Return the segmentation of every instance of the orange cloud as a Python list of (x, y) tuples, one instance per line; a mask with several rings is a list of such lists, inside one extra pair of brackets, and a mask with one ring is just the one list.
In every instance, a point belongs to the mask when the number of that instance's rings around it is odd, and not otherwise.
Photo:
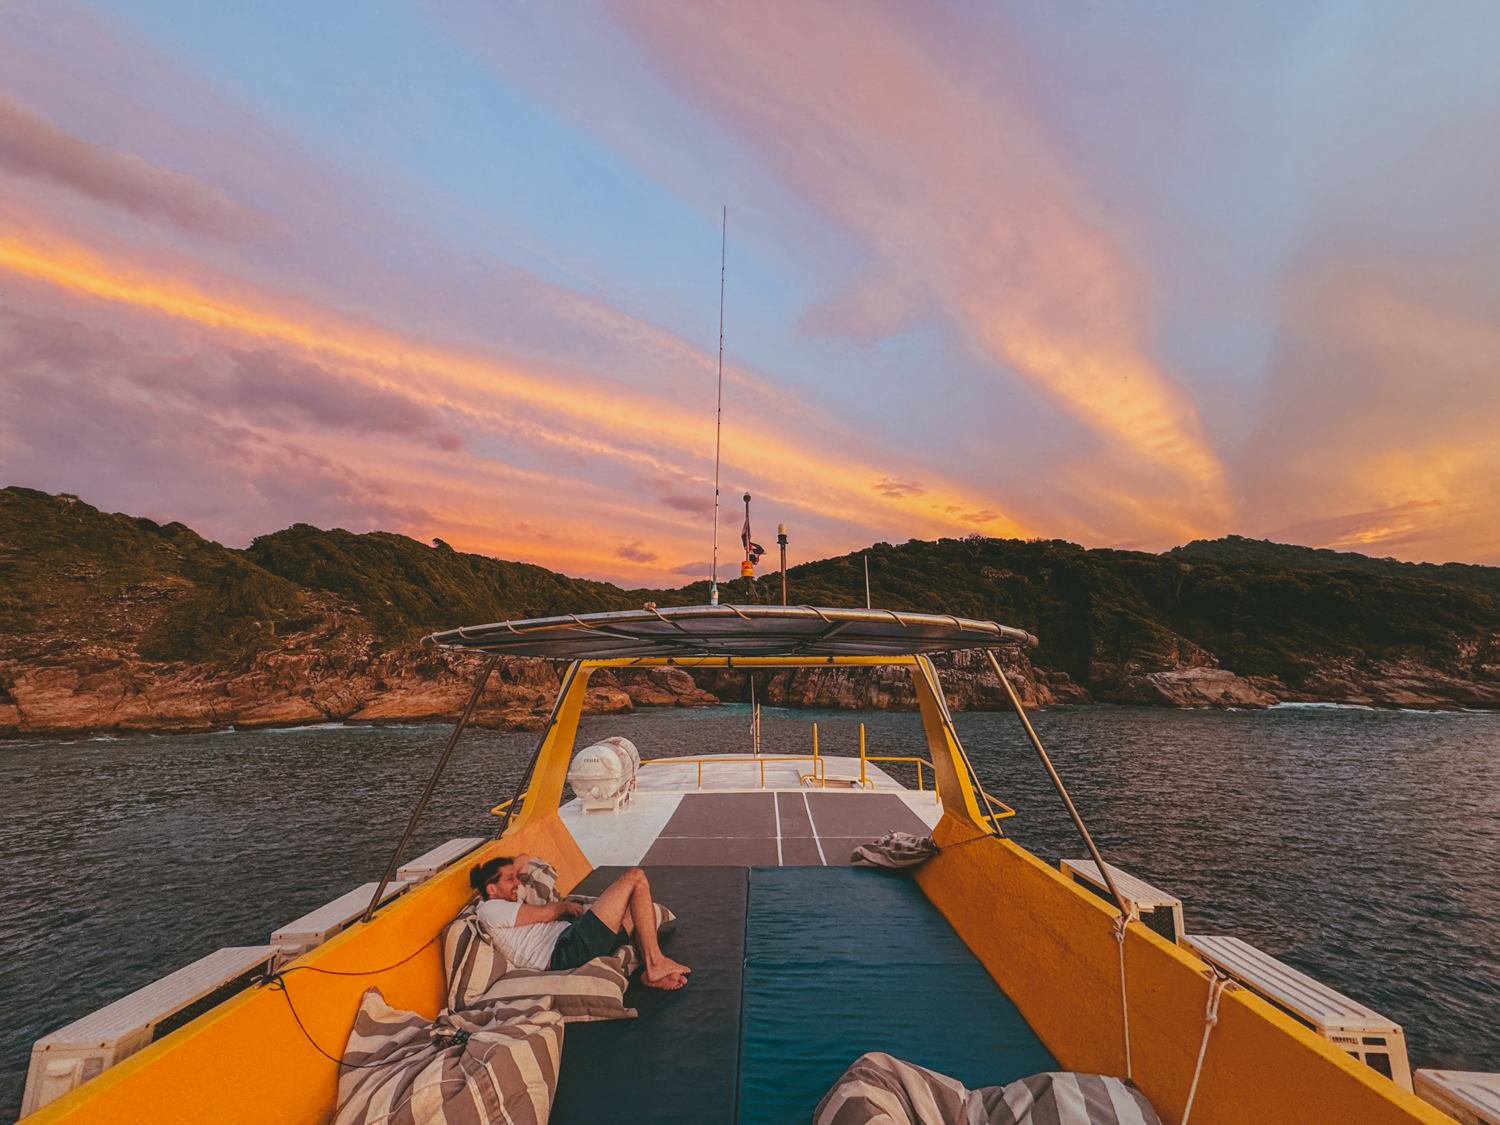
[(1500, 562), (1500, 531), (1492, 515), (1500, 494), (1500, 394), (1494, 374), (1500, 367), (1500, 333), (1487, 309), (1475, 308), (1464, 284), (1385, 263), (1349, 258), (1331, 261), (1296, 281), (1289, 289), (1285, 329), (1271, 383), (1267, 423), (1250, 448), (1245, 474), (1251, 518), (1270, 537), (1399, 557)]
[[(132, 267), (76, 244), (12, 232), (0, 236), (0, 269), (44, 282), (72, 294), (105, 301), (162, 319), (331, 364), (366, 386), (491, 433), (501, 433), (576, 456), (601, 458), (659, 478), (686, 479), (706, 491), (712, 454), (712, 429), (707, 420), (672, 401), (576, 372), (539, 372), (346, 321), (325, 311), (271, 298), (246, 286), (210, 279), (214, 287), (232, 292), (232, 297), (213, 296), (204, 286)], [(826, 456), (824, 443), (776, 436), (787, 429), (746, 421), (725, 427), (725, 450), (754, 451), (754, 464), (728, 459), (725, 472), (752, 485), (759, 497), (793, 504), (806, 511), (880, 529), (896, 526), (918, 534), (966, 533), (976, 529), (994, 534), (1023, 534), (1025, 530), (1001, 516), (991, 501), (930, 479), (922, 492), (878, 488), (891, 469), (842, 453)]]

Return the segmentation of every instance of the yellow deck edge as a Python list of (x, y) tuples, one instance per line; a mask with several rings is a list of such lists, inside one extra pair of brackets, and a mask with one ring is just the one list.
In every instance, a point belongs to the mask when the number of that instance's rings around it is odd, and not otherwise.
[[(280, 992), (260, 986), (240, 994), (21, 1120), (27, 1125), (173, 1125), (191, 1123), (249, 1125), (310, 1125), (332, 1119), (336, 1104), (337, 1065), (309, 1045)], [(530, 817), (501, 841), (493, 841), (382, 909), (369, 924), (357, 923), (291, 964), (347, 972), (390, 966), (422, 948), (420, 955), (387, 972), (355, 976), (332, 976), (302, 971), (289, 973), (288, 991), (309, 1034), (331, 1055), (341, 1055), (364, 990), (378, 985), (388, 1003), (432, 1018), (441, 1009), (445, 983), (438, 944), (423, 947), (471, 897), (467, 874), (472, 864), (492, 856), (522, 851), (547, 857), (559, 871), (559, 889), (569, 890), (592, 869), (554, 809), (551, 816)]]
[[(1008, 839), (977, 838), (973, 828), (945, 815), (934, 833), (943, 853), (915, 870), (914, 878), (1024, 1016), (1064, 1069), (1124, 1076), (1126, 1070), (1121, 1010), (1119, 952), (1114, 926), (1118, 911)], [(1245, 990), (1225, 992), (1210, 1040), (1190, 1120), (1205, 1125), (1249, 1125), (1358, 1123), (1362, 1125), (1453, 1125), (1452, 1119), (1349, 1056), (1296, 1021)], [(1125, 944), (1134, 1079), (1165, 1123), (1181, 1120), (1203, 1036), (1209, 987), (1206, 963), (1137, 923), (1129, 927)]]

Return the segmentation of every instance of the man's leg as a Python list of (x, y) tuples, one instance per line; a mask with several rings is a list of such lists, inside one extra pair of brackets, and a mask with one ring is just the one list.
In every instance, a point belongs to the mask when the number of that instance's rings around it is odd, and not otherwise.
[(655, 908), (646, 874), (639, 868), (631, 868), (602, 893), (590, 909), (609, 927), (617, 931), (629, 921), (633, 926), (634, 936), (644, 961), (642, 979), (647, 985), (668, 989), (681, 988), (685, 983), (689, 968), (663, 956), (658, 943)]

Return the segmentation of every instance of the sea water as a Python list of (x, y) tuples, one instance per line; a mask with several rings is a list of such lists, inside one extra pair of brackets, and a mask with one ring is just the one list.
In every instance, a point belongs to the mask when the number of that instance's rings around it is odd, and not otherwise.
[[(1261, 712), (1207, 712), (1081, 706), (1038, 713), (1033, 721), (1107, 859), (1182, 899), (1188, 932), (1238, 936), (1398, 1021), (1407, 1031), (1413, 1066), (1500, 1071), (1500, 789), (1500, 714), (1399, 712), (1283, 707)], [(0, 1121), (18, 1114), (31, 1041), (222, 946), (262, 944), (274, 928), (379, 875), (448, 734), (446, 727), (325, 727), (211, 735), (0, 743), (0, 828), (5, 864), (0, 887)], [(1018, 810), (1008, 834), (1050, 862), (1087, 853), (1013, 715), (960, 712), (954, 722), (988, 791)], [(492, 834), (491, 806), (510, 797), (538, 736), (467, 731), (406, 858), (455, 836)], [(762, 749), (771, 753), (809, 753), (815, 721), (824, 753), (856, 755), (861, 721), (871, 755), (922, 755), (925, 746), (916, 714), (766, 710), (762, 711)], [(585, 719), (579, 745), (617, 732), (634, 740), (645, 758), (750, 750), (749, 708), (728, 706)], [(915, 788), (913, 766), (885, 767)]]

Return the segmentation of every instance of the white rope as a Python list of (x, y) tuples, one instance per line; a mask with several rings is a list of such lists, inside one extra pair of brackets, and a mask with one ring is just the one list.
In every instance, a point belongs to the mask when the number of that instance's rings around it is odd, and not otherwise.
[(1127, 983), (1125, 964), (1125, 939), (1129, 918), (1122, 914), (1115, 919), (1114, 930), (1119, 948), (1119, 954), (1123, 1027), (1125, 1050), (1126, 1074), (1127, 1078), (1133, 1078), (1133, 1072), (1128, 1004)]
[(1219, 1000), (1229, 983), (1229, 979), (1214, 973), (1210, 984), (1205, 1021), (1205, 1027), (1192, 1082), (1180, 1125), (1187, 1125), (1195, 1097), (1210, 1035), (1218, 1019)]

